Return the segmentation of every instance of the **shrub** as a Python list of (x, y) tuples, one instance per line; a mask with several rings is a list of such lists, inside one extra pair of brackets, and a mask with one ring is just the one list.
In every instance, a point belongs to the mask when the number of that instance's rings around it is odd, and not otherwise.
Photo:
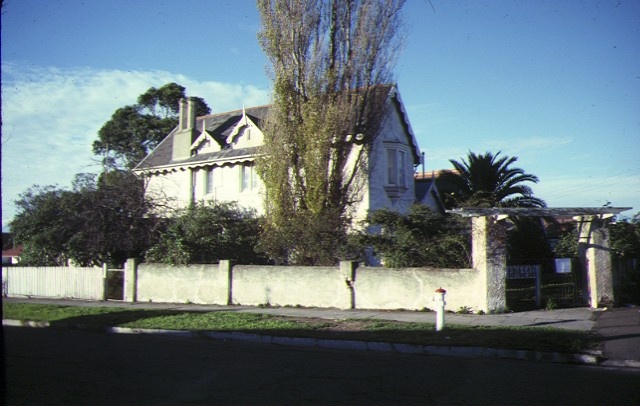
[(160, 242), (147, 251), (146, 260), (170, 264), (209, 263), (214, 263), (222, 259), (232, 259), (244, 264), (266, 263), (265, 257), (256, 251), (256, 247), (260, 232), (259, 221), (254, 211), (240, 208), (234, 203), (200, 203), (181, 211), (171, 222), (166, 232), (161, 235)]

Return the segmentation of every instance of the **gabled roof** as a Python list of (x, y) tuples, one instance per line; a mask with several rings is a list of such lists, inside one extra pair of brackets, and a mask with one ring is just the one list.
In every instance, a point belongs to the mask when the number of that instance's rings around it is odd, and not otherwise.
[(436, 205), (437, 210), (441, 213), (444, 213), (445, 209), (438, 189), (436, 184), (435, 179), (418, 179), (416, 176), (414, 181), (416, 200), (417, 204), (426, 204), (430, 202)]
[[(177, 127), (148, 155), (133, 169), (141, 171), (152, 169), (158, 169), (184, 165), (195, 166), (199, 163), (204, 163), (216, 159), (228, 159), (251, 155), (257, 153), (256, 148), (226, 149), (211, 153), (194, 155), (185, 159), (173, 160), (173, 138), (177, 131)], [(269, 106), (259, 106), (250, 108), (197, 117), (195, 125), (197, 135), (201, 134), (203, 129), (224, 148), (227, 138), (238, 122), (243, 118), (243, 110), (251, 120), (259, 126), (266, 116)]]
[(421, 155), (418, 144), (410, 124), (407, 113), (405, 109), (396, 84), (390, 87), (389, 96), (394, 103), (400, 114), (405, 131), (410, 137), (409, 141), (411, 145), (413, 156), (414, 161), (414, 165), (419, 165), (421, 162)]
[[(260, 129), (268, 113), (270, 105), (255, 107), (197, 117), (195, 125), (195, 129), (191, 145), (205, 131), (212, 138), (221, 145), (222, 150), (209, 153), (193, 155), (189, 157), (173, 160), (173, 139), (177, 132), (177, 127), (146, 157), (135, 167), (133, 171), (160, 171), (183, 166), (196, 167), (214, 164), (219, 165), (253, 159), (258, 151), (258, 147), (235, 149), (229, 148), (227, 140), (245, 115)], [(412, 130), (396, 85), (381, 85), (375, 88), (375, 97), (384, 97), (381, 101), (391, 103), (398, 111), (411, 148), (415, 166), (420, 163), (421, 157), (417, 142)]]

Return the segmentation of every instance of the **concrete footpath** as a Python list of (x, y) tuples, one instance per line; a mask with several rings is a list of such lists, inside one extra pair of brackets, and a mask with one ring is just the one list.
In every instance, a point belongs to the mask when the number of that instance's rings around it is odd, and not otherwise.
[[(559, 362), (574, 362), (610, 366), (640, 368), (640, 307), (624, 307), (609, 309), (593, 309), (582, 307), (576, 308), (484, 315), (447, 313), (445, 319), (447, 324), (479, 326), (512, 326), (545, 327), (596, 332), (602, 339), (601, 353), (585, 354), (534, 353), (530, 351), (472, 348), (438, 347), (399, 345), (380, 343), (359, 343), (345, 340), (289, 339), (282, 337), (266, 337), (243, 333), (209, 333), (204, 335), (211, 338), (238, 339), (284, 344), (372, 350), (387, 350), (457, 356), (510, 358)], [(350, 310), (315, 308), (229, 306), (209, 305), (107, 301), (105, 302), (70, 300), (15, 298), (2, 298), (5, 303), (35, 303), (74, 306), (86, 306), (115, 307), (131, 309), (164, 309), (192, 311), (219, 311), (268, 314), (293, 317), (329, 319), (333, 320), (358, 319), (393, 320), (407, 322), (436, 322), (436, 313), (430, 312), (371, 310)], [(110, 332), (152, 332), (133, 329), (111, 328)], [(19, 321), (2, 320), (4, 325), (25, 325)], [(183, 333), (182, 335), (204, 336), (202, 333)]]

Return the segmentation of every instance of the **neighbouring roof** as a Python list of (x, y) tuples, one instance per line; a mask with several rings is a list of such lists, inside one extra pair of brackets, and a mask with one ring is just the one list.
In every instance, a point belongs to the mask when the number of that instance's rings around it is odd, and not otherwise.
[(585, 207), (563, 208), (478, 208), (472, 207), (470, 208), (459, 208), (446, 211), (447, 213), (456, 214), (466, 217), (493, 216), (507, 215), (508, 216), (535, 217), (547, 217), (570, 218), (580, 216), (614, 215), (632, 209), (631, 207), (603, 207), (593, 208)]
[(416, 179), (414, 183), (415, 187), (415, 191), (416, 201), (419, 204), (423, 204), (429, 201), (433, 202), (437, 205), (437, 209), (442, 213), (444, 212), (444, 206), (441, 199), (439, 191), (434, 179)]
[[(214, 161), (217, 165), (230, 164), (253, 159), (257, 153), (259, 147), (241, 148), (242, 149), (227, 148), (216, 152), (193, 155), (193, 156), (176, 160), (173, 159), (173, 138), (177, 132), (177, 127), (146, 157), (133, 169), (137, 171), (160, 170), (183, 166), (195, 167), (211, 165)], [(270, 106), (267, 105), (214, 114), (196, 118), (193, 143), (201, 133), (203, 129), (222, 146), (226, 145), (226, 140), (243, 116), (243, 112), (260, 128), (268, 113)], [(417, 142), (412, 130), (405, 110), (398, 91), (396, 85), (383, 85), (378, 88), (384, 91), (375, 93), (390, 100), (400, 113), (403, 127), (409, 138), (415, 165), (419, 164), (421, 158)]]
[(20, 257), (24, 250), (24, 248), (22, 245), (18, 245), (18, 246), (4, 250), (2, 250), (2, 257)]

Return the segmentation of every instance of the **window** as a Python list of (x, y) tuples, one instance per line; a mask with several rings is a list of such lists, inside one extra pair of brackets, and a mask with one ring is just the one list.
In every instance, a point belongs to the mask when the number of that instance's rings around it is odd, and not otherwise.
[(398, 197), (404, 193), (408, 188), (407, 171), (406, 167), (407, 161), (407, 152), (396, 147), (390, 147), (386, 149), (387, 164), (387, 168), (385, 189), (390, 197)]
[(215, 188), (222, 186), (222, 168), (218, 167), (209, 167), (206, 173), (206, 194), (210, 194), (215, 193)]
[(407, 186), (406, 177), (405, 162), (406, 158), (406, 153), (403, 151), (398, 151), (398, 186), (402, 187), (406, 187)]
[(247, 163), (242, 165), (242, 179), (241, 190), (246, 190), (257, 189), (258, 185), (258, 177), (255, 171), (255, 166), (251, 163)]
[(392, 149), (387, 149), (387, 185), (397, 186), (397, 174), (398, 166), (396, 150)]
[(207, 170), (206, 175), (206, 194), (208, 194), (213, 193), (214, 189), (214, 168), (212, 167)]
[(387, 186), (407, 187), (406, 168), (406, 152), (401, 150), (389, 148), (391, 149), (387, 149)]

